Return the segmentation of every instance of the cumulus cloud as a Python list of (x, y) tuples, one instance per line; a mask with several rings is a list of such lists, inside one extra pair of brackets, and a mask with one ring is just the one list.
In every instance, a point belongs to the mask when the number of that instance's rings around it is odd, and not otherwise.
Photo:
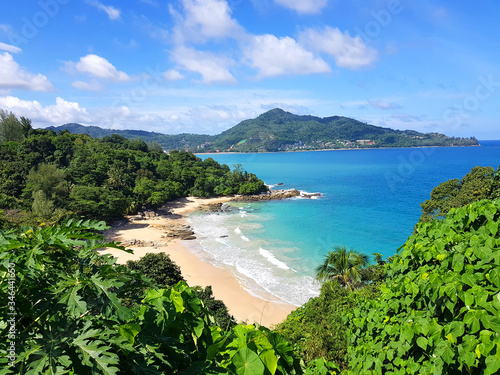
[(65, 69), (73, 73), (77, 73), (89, 75), (93, 77), (111, 80), (113, 81), (122, 82), (129, 81), (130, 77), (126, 73), (119, 71), (106, 59), (93, 54), (88, 55), (80, 58), (79, 62), (65, 62)]
[(300, 14), (315, 14), (320, 13), (323, 8), (328, 4), (328, 0), (275, 0), (276, 3), (284, 7), (294, 10)]
[(94, 80), (93, 80), (89, 82), (79, 81), (75, 81), (71, 83), (72, 86), (80, 90), (89, 91), (100, 91), (104, 89), (104, 87), (98, 82)]
[(357, 69), (371, 65), (376, 61), (378, 54), (376, 50), (367, 46), (359, 36), (355, 37), (351, 37), (347, 31), (343, 33), (337, 28), (327, 26), (322, 30), (308, 29), (301, 33), (299, 37), (300, 44), (321, 53), (325, 53), (334, 56), (336, 64), (340, 67), (352, 69)]
[(277, 38), (273, 35), (268, 34), (262, 35), (254, 36), (252, 41), (245, 49), (244, 53), (249, 62), (249, 65), (258, 70), (258, 78), (277, 76), (287, 74), (298, 74), (327, 73), (331, 71), (330, 67), (326, 62), (298, 44), (295, 39), (288, 37)]
[(174, 81), (181, 80), (185, 78), (179, 71), (172, 69), (163, 73), (163, 77), (167, 80), (170, 81)]
[(54, 89), (47, 77), (41, 74), (33, 74), (23, 69), (19, 65), (9, 53), (6, 52), (0, 55), (0, 89), (4, 90), (19, 89), (37, 91), (51, 91)]
[(231, 10), (226, 0), (182, 0), (183, 10), (183, 14), (175, 10), (173, 6), (170, 6), (170, 12), (176, 20), (176, 25), (174, 32), (178, 43), (182, 43), (186, 41), (204, 41), (208, 39), (214, 39), (235, 38), (244, 32), (240, 25), (231, 16)]
[(22, 52), (21, 48), (11, 45), (0, 42), (0, 50), (9, 51), (7, 52), (16, 53), (20, 53)]
[(112, 6), (107, 6), (103, 4), (97, 0), (87, 0), (86, 2), (87, 4), (97, 8), (98, 9), (105, 12), (108, 16), (110, 20), (115, 20), (120, 19), (121, 15), (121, 11), (117, 9)]
[(233, 75), (229, 72), (228, 67), (234, 64), (233, 60), (228, 58), (222, 57), (209, 52), (198, 51), (192, 48), (181, 46), (175, 49), (172, 53), (172, 58), (181, 66), (186, 70), (199, 73), (202, 77), (202, 83), (209, 84), (219, 83), (228, 84), (233, 84), (237, 82)]
[(24, 116), (32, 119), (34, 123), (40, 123), (46, 125), (59, 125), (71, 122), (89, 122), (89, 117), (85, 108), (81, 108), (78, 103), (67, 101), (59, 97), (56, 98), (56, 103), (53, 105), (43, 106), (37, 101), (30, 101), (24, 100), (11, 96), (7, 96), (3, 97), (0, 97), (0, 107), (14, 113), (18, 116)]

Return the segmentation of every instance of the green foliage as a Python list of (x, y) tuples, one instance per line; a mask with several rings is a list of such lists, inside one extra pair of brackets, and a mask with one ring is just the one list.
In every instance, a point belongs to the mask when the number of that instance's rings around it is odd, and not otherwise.
[(500, 193), (500, 185), (497, 180), (498, 171), (495, 173), (494, 169), (490, 167), (482, 167), (476, 166), (466, 175), (461, 180), (455, 179), (449, 180), (440, 184), (432, 190), (430, 199), (421, 204), (422, 210), (422, 215), (419, 221), (428, 221), (434, 218), (442, 218), (453, 208), (457, 208), (484, 199), (490, 199), (497, 198)]
[(15, 221), (8, 219), (14, 215), (6, 215), (6, 220), (14, 226), (20, 221), (30, 225), (36, 225), (42, 220), (56, 221), (61, 215), (77, 215), (99, 219), (109, 219), (136, 212), (142, 209), (154, 209), (173, 199), (192, 195), (203, 197), (234, 194), (255, 194), (267, 189), (263, 182), (254, 175), (241, 170), (231, 171), (229, 167), (218, 163), (211, 159), (204, 160), (184, 151), (173, 151), (168, 155), (160, 150), (157, 144), (147, 144), (139, 139), (128, 139), (116, 134), (99, 139), (93, 139), (86, 135), (74, 135), (65, 130), (58, 133), (42, 129), (32, 129), (29, 120), (22, 118), (20, 122), (14, 115), (1, 112), (6, 121), (15, 121), (23, 135), (15, 141), (0, 143), (0, 208), (9, 210), (18, 209), (23, 219)]
[(137, 261), (127, 261), (126, 266), (132, 270), (138, 271), (145, 276), (151, 279), (154, 284), (159, 288), (166, 288), (174, 285), (181, 281), (185, 281), (177, 264), (171, 260), (169, 255), (164, 253), (148, 253)]
[(354, 292), (350, 292), (341, 286), (335, 281), (327, 281), (322, 286), (320, 296), (311, 299), (289, 315), (285, 321), (277, 326), (277, 331), (295, 346), (299, 356), (307, 363), (317, 360), (323, 359), (330, 362), (329, 368), (342, 370), (347, 368), (347, 347), (346, 316), (366, 300), (375, 298), (378, 294), (378, 289), (372, 286), (363, 288)]
[(31, 123), (26, 120), (27, 119), (22, 118), (22, 122), (17, 119), (13, 113), (9, 113), (0, 109), (0, 143), (11, 142), (17, 142), (23, 140), (27, 131), (31, 128)]
[(193, 289), (200, 300), (201, 300), (208, 311), (214, 318), (214, 325), (218, 326), (225, 330), (234, 327), (236, 324), (234, 317), (230, 315), (226, 305), (225, 305), (223, 301), (214, 298), (211, 286), (208, 286), (203, 289), (203, 288), (199, 286), (195, 286)]
[[(95, 233), (106, 229), (104, 222), (70, 221), (56, 226), (20, 229), (0, 232), (0, 268), (2, 304), (0, 308), (0, 333), (4, 339), (0, 344), (0, 374), (147, 374), (302, 374), (303, 370), (290, 345), (279, 335), (263, 327), (241, 326), (225, 331), (216, 326), (211, 326), (212, 318), (194, 291), (181, 281), (172, 287), (161, 289), (154, 288), (149, 279), (117, 263), (110, 255), (102, 255), (96, 250), (111, 247), (124, 249), (113, 243), (104, 244), (102, 236)], [(142, 295), (140, 301), (132, 306), (125, 306), (122, 300), (129, 292)], [(15, 346), (15, 358), (7, 354), (12, 342)]]
[(368, 264), (368, 256), (357, 251), (353, 250), (347, 250), (344, 245), (343, 247), (335, 247), (334, 251), (330, 251), (325, 257), (324, 263), (316, 268), (316, 278), (323, 281), (328, 280), (335, 280), (343, 287), (349, 290), (353, 290), (362, 286), (360, 270)]
[(350, 316), (349, 356), (352, 373), (381, 374), (497, 374), (500, 370), (500, 237), (499, 231), (500, 211), (500, 200), (492, 201), (484, 200), (456, 209), (452, 209), (444, 219), (417, 224), (415, 233), (408, 240), (401, 251), (388, 266), (389, 278), (386, 286), (381, 287), (382, 295), (379, 299), (363, 305)]
[[(128, 261), (126, 265), (129, 269), (140, 272), (144, 276), (152, 280), (152, 283), (159, 288), (165, 288), (173, 286), (184, 279), (179, 268), (176, 263), (171, 260), (169, 255), (164, 253), (148, 253), (138, 261)], [(198, 286), (192, 288), (196, 295), (203, 303), (208, 312), (213, 316), (214, 320), (212, 324), (220, 327), (224, 329), (230, 328), (236, 325), (233, 317), (229, 315), (226, 305), (222, 301), (214, 299), (212, 290), (209, 285), (204, 289)]]

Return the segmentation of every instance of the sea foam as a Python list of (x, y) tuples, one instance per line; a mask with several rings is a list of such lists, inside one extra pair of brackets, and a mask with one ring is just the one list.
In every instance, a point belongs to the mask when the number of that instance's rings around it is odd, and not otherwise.
[(239, 279), (243, 287), (250, 293), (258, 297), (273, 301), (283, 301), (298, 306), (306, 302), (312, 297), (318, 295), (319, 286), (314, 278), (302, 272), (298, 272), (289, 265), (277, 258), (285, 252), (294, 250), (284, 246), (283, 242), (272, 240), (271, 242), (260, 237), (259, 233), (265, 225), (267, 219), (260, 211), (249, 208), (247, 217), (242, 218), (239, 210), (222, 214), (211, 214), (193, 215), (187, 218), (196, 234), (197, 239), (181, 242), (191, 251), (204, 260), (222, 268), (228, 269)]
[(283, 262), (282, 262), (275, 257), (270, 251), (260, 248), (259, 251), (259, 253), (271, 263), (275, 265), (279, 268), (286, 270), (287, 270), (291, 269)]

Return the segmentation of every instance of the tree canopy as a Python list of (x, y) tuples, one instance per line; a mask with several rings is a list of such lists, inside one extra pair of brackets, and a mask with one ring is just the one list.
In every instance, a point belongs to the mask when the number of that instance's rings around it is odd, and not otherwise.
[(430, 199), (421, 203), (422, 211), (422, 215), (419, 221), (428, 221), (434, 218), (443, 218), (453, 208), (457, 208), (484, 199), (493, 199), (499, 196), (500, 192), (499, 169), (495, 172), (494, 168), (477, 166), (472, 168), (470, 172), (461, 179), (452, 179), (444, 182), (431, 190)]
[(53, 221), (64, 215), (90, 217), (97, 219), (108, 219), (136, 212), (141, 209), (155, 208), (173, 199), (188, 196), (204, 197), (237, 194), (254, 194), (268, 189), (255, 175), (238, 168), (231, 170), (227, 165), (221, 165), (210, 158), (203, 160), (185, 151), (173, 151), (167, 154), (153, 144), (149, 145), (138, 139), (128, 139), (118, 135), (111, 135), (97, 140), (85, 135), (72, 134), (67, 131), (56, 132), (52, 130), (32, 129), (27, 119), (18, 120), (13, 114), (2, 113), (2, 130), (10, 121), (22, 130), (18, 137), (0, 138), (0, 207), (3, 225), (33, 224), (48, 221)]
[(345, 246), (340, 247), (335, 247), (334, 251), (330, 251), (325, 257), (324, 263), (317, 267), (316, 272), (316, 278), (321, 281), (330, 280), (334, 280), (338, 282), (338, 284), (347, 289), (353, 290), (360, 286), (361, 276), (360, 269), (368, 265), (369, 259), (367, 255), (354, 250), (347, 250)]

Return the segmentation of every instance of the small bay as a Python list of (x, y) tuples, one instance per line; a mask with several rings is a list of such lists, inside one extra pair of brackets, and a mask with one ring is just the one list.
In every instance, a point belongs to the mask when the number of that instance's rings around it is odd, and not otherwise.
[(204, 159), (209, 157), (231, 167), (240, 163), (244, 169), (255, 174), (274, 188), (293, 188), (308, 192), (319, 192), (323, 195), (318, 199), (293, 198), (288, 200), (252, 203), (230, 203), (235, 208), (227, 213), (191, 216), (189, 220), (200, 237), (189, 245), (191, 250), (222, 267), (230, 268), (251, 292), (262, 296), (269, 293), (297, 306), (318, 293), (318, 284), (313, 281), (314, 269), (334, 246), (347, 246), (370, 255), (375, 252), (381, 253), (384, 258), (394, 255), (410, 235), (421, 214), (420, 203), (429, 198), (432, 188), (449, 179), (461, 178), (475, 166), (490, 166), (496, 169), (500, 163), (500, 141), (483, 141), (481, 147), (344, 150), (313, 152), (239, 154), (199, 154)]

